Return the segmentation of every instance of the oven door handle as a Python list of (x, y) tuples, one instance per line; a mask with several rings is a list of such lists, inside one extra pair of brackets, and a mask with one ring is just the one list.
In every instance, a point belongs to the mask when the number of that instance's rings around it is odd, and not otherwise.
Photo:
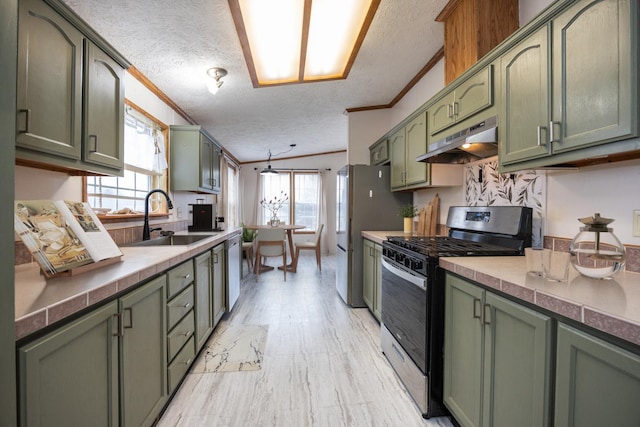
[(424, 290), (426, 290), (426, 278), (413, 275), (406, 271), (398, 268), (394, 266), (382, 258), (381, 263), (383, 267), (393, 274), (407, 281)]

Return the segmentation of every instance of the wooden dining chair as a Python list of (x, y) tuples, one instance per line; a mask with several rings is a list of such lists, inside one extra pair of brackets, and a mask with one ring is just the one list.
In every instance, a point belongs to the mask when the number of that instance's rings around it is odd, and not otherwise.
[(283, 265), (284, 281), (286, 281), (286, 261), (285, 230), (281, 228), (263, 228), (257, 235), (255, 240), (256, 244), (254, 264), (254, 270), (256, 274), (256, 280), (259, 276), (262, 263), (264, 258), (271, 257), (282, 257)]
[(309, 242), (303, 242), (296, 244), (295, 257), (293, 264), (294, 264), (293, 271), (295, 272), (297, 269), (297, 264), (299, 256), (301, 250), (315, 250), (318, 270), (322, 271), (321, 270), (321, 234), (325, 224), (321, 224), (317, 230), (315, 237), (315, 241)]

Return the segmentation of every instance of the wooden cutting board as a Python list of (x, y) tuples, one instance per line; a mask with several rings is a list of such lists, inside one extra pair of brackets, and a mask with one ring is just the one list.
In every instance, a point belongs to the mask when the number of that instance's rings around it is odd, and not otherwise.
[(428, 236), (435, 236), (437, 233), (437, 223), (439, 211), (439, 196), (437, 193), (434, 198), (430, 204), (431, 206), (431, 214), (429, 218), (429, 225)]

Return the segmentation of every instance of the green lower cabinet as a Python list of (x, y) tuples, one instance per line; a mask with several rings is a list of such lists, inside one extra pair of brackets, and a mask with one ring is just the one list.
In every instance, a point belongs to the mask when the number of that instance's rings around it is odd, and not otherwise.
[(162, 275), (120, 299), (120, 305), (122, 316), (122, 333), (120, 351), (121, 361), (120, 365), (121, 381), (120, 397), (121, 401), (121, 427), (140, 426), (151, 426), (168, 400), (167, 383), (166, 290), (166, 276)]
[(381, 282), (382, 268), (381, 264), (382, 246), (366, 239), (363, 239), (363, 297), (364, 301), (379, 322), (381, 318)]
[(557, 358), (555, 402), (555, 427), (599, 427), (603, 426), (636, 427), (640, 425), (640, 357), (616, 346), (565, 325), (559, 324), (557, 338)]
[(212, 313), (213, 319), (213, 328), (217, 325), (226, 311), (226, 297), (225, 292), (226, 276), (225, 272), (226, 258), (226, 253), (224, 244), (221, 244), (213, 248), (213, 281), (212, 285), (213, 295)]
[[(477, 427), (481, 425), (482, 357), (483, 329), (480, 320), (481, 305), (484, 291), (480, 288), (456, 277), (447, 275), (446, 282), (445, 307), (445, 337), (444, 360), (444, 402), (455, 418), (464, 427)], [(474, 316), (474, 307), (476, 311)]]
[(462, 427), (481, 427), (548, 426), (550, 418), (550, 373), (552, 322), (550, 318), (485, 290), (470, 282), (447, 274), (445, 304), (444, 403)]
[(212, 300), (212, 291), (213, 269), (212, 252), (208, 251), (195, 258), (195, 272), (196, 276), (195, 281), (195, 302), (196, 326), (195, 333), (197, 350), (199, 350), (205, 343), (213, 329)]
[(115, 301), (78, 319), (39, 339), (18, 349), (19, 379), (19, 426), (60, 427), (76, 426), (115, 427), (119, 425), (118, 374), (118, 348), (117, 325), (118, 305)]
[(551, 372), (550, 368), (551, 352), (552, 321), (549, 317), (486, 291), (483, 318), (485, 329), (484, 351), (483, 406), (483, 426), (505, 427), (512, 426), (550, 426), (551, 380)]

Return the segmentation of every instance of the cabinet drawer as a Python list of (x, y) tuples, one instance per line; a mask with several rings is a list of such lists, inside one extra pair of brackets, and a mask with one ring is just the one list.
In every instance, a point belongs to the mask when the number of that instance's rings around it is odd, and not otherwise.
[(170, 331), (186, 313), (192, 309), (194, 305), (194, 294), (193, 287), (190, 286), (167, 304), (167, 330)]
[(178, 354), (168, 367), (168, 392), (171, 394), (188, 370), (194, 360), (195, 354), (195, 341), (192, 336), (187, 343)]
[(167, 337), (167, 348), (168, 356), (167, 360), (170, 362), (188, 340), (193, 336), (195, 328), (194, 317), (194, 312), (192, 309), (178, 324), (176, 327), (171, 330)]
[(194, 277), (194, 270), (192, 261), (190, 260), (180, 265), (169, 271), (167, 275), (168, 280), (167, 293), (168, 291), (167, 297), (170, 298), (193, 281)]

